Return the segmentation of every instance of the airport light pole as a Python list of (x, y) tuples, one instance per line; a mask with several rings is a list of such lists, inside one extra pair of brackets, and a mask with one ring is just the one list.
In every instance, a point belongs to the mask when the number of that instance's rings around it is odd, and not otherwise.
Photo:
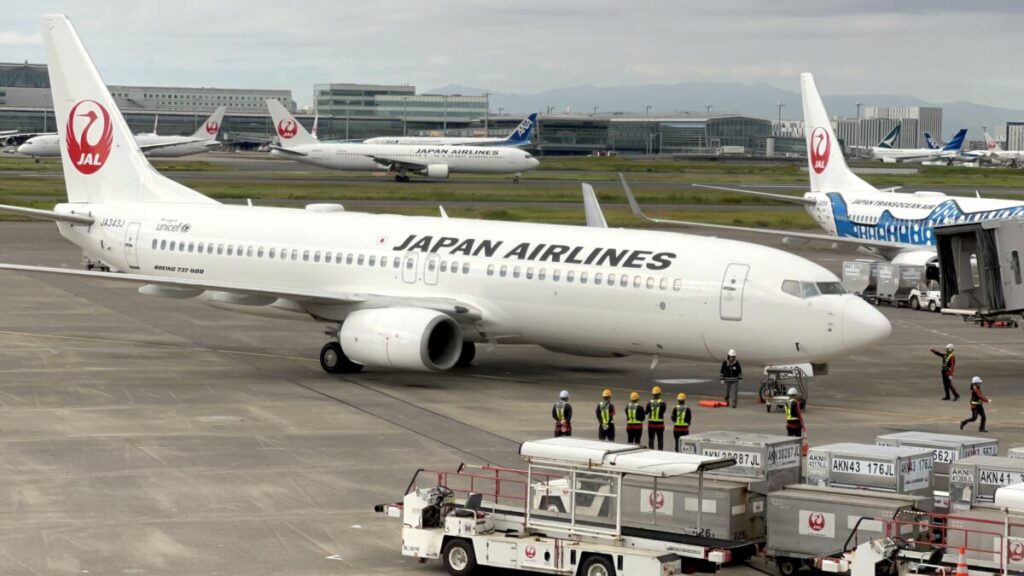
[(649, 156), (652, 151), (652, 137), (649, 120), (649, 113), (652, 106), (648, 103), (645, 107), (645, 121), (648, 134), (646, 146), (646, 152)]
[(443, 95), (443, 135), (447, 137), (447, 101), (448, 97), (447, 95)]
[(500, 117), (501, 115), (502, 117), (504, 108), (499, 106), (498, 110), (499, 114)]
[(708, 116), (710, 116), (710, 112), (713, 107), (713, 105), (709, 104), (705, 104), (706, 114)]
[(858, 121), (861, 117), (861, 111), (862, 103), (858, 101), (858, 102), (855, 103), (856, 109), (856, 118)]
[(349, 124), (350, 110), (349, 106), (351, 101), (349, 100), (345, 100), (345, 140), (349, 140)]
[(489, 111), (489, 99), (490, 93), (486, 92), (484, 93), (485, 99), (485, 104), (484, 127), (485, 130), (484, 135), (486, 136), (488, 135)]
[(777, 135), (781, 135), (782, 130), (781, 123), (781, 114), (782, 110), (785, 106), (785, 104), (780, 102), (777, 105), (778, 110), (777, 131)]
[(407, 136), (407, 107), (408, 97), (404, 95), (402, 99), (403, 101), (403, 136)]
[(597, 105), (593, 105), (592, 108), (592, 116), (596, 116), (597, 112), (599, 108)]

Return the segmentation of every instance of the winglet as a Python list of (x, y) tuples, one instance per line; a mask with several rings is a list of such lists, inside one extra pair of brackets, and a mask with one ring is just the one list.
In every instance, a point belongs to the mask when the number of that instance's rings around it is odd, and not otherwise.
[(449, 217), (443, 205), (439, 205), (439, 209), (441, 219), (446, 219)]
[(582, 190), (586, 223), (587, 227), (607, 228), (608, 226), (597, 198), (592, 186), (587, 183), (582, 183)]
[(624, 192), (626, 196), (632, 212), (635, 216), (648, 221), (654, 221), (643, 213), (623, 174), (619, 173)]

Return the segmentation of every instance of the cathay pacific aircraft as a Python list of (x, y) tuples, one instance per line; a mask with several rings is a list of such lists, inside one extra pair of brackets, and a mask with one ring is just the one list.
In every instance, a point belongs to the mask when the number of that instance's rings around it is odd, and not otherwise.
[(223, 205), (158, 173), (145, 159), (67, 17), (53, 14), (42, 19), (52, 92), (64, 152), (61, 156), (68, 200), (51, 211), (5, 206), (0, 209), (55, 221), (61, 235), (110, 268), (109, 272), (4, 264), (0, 269), (139, 283), (141, 294), (174, 298), (200, 298), (215, 306), (259, 315), (286, 314), (326, 324), (330, 339), (320, 351), (320, 363), (328, 373), (355, 372), (365, 366), (415, 370), (446, 370), (473, 361), (477, 344), (535, 344), (554, 351), (587, 356), (642, 355), (715, 361), (733, 347), (753, 364), (825, 363), (879, 342), (890, 333), (890, 323), (873, 307), (844, 291), (836, 275), (800, 257), (755, 244), (659, 231), (611, 229), (599, 225), (575, 226), (353, 213), (328, 204), (302, 209)]
[(385, 136), (370, 138), (363, 141), (364, 144), (411, 145), (444, 145), (467, 146), (513, 146), (517, 147), (529, 144), (531, 134), (538, 114), (534, 113), (525, 118), (506, 138), (474, 137), (438, 137), (416, 136)]

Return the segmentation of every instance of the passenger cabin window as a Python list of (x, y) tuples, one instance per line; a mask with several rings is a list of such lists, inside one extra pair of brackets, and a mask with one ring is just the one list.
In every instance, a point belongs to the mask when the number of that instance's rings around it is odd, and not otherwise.
[(188, 247), (188, 252), (193, 254), (195, 246), (194, 242), (189, 242)]
[(229, 245), (227, 246), (226, 255), (228, 256), (232, 256), (234, 247), (233, 245)]
[(495, 267), (494, 264), (489, 264), (486, 270), (486, 274), (489, 276), (493, 276)]
[(594, 285), (598, 285), (602, 284), (603, 277), (602, 273), (598, 272), (594, 274)]
[(317, 263), (319, 263), (321, 259), (321, 252), (319, 251), (315, 251), (314, 253), (314, 257), (313, 261)]
[(513, 278), (519, 278), (521, 273), (521, 267), (517, 266), (513, 268)]
[(152, 249), (157, 249), (158, 241), (158, 240), (154, 238), (152, 241)]
[(175, 252), (176, 243), (177, 242), (172, 240), (169, 245), (169, 250), (173, 252), (174, 250)]
[(309, 261), (310, 257), (310, 252), (309, 250), (305, 250), (303, 251), (302, 260), (305, 261)]
[(291, 260), (294, 260), (292, 261), (298, 260), (299, 250), (297, 249), (292, 249), (291, 254)]
[(585, 270), (580, 273), (580, 283), (583, 284), (587, 284), (588, 280), (588, 274)]
[(347, 265), (351, 265), (353, 262), (353, 253), (352, 255), (351, 253), (346, 256), (346, 263)]
[(552, 275), (552, 279), (555, 283), (556, 282), (560, 281), (560, 277), (561, 271), (558, 269), (555, 270), (553, 270)]
[(376, 265), (376, 256), (374, 255), (370, 255), (368, 259), (368, 265), (372, 267)]
[(544, 268), (540, 268), (538, 272), (538, 280), (542, 280), (541, 281), (545, 280), (546, 276), (546, 269)]
[(655, 286), (655, 278), (650, 276), (646, 278), (646, 288), (649, 289), (653, 289)]
[(566, 281), (570, 283), (574, 282), (575, 278), (575, 271), (573, 270), (568, 270), (566, 273)]
[(387, 267), (388, 257), (386, 256), (381, 256), (380, 261), (380, 265), (383, 269)]
[(218, 244), (217, 247), (217, 255), (222, 255), (224, 252), (224, 245), (222, 244)]
[(527, 280), (528, 279), (533, 279), (534, 277), (534, 269), (531, 267), (527, 267), (525, 275)]
[(331, 251), (327, 251), (324, 255), (324, 262), (326, 263), (330, 263), (332, 259), (332, 253)]
[(681, 290), (682, 280), (677, 278), (673, 282), (673, 291), (677, 291)]
[(263, 246), (258, 247), (257, 256), (259, 258), (263, 258), (264, 256), (264, 250), (265, 250)]
[(462, 268), (462, 273), (465, 274), (469, 274), (470, 272), (470, 265), (467, 261), (467, 263), (463, 263)]
[(628, 287), (629, 283), (629, 276), (626, 274), (624, 274), (620, 276), (620, 287)]
[(447, 261), (442, 261), (440, 262), (439, 271), (442, 272), (447, 272)]
[(607, 285), (610, 286), (614, 286), (615, 284), (615, 275), (611, 273), (609, 273), (607, 277)]
[(254, 247), (252, 246), (248, 246), (246, 252), (246, 256), (248, 257), (252, 257), (254, 253)]
[(660, 282), (659, 283), (659, 289), (662, 290), (666, 290), (668, 287), (668, 278), (661, 278)]
[(634, 277), (633, 286), (635, 288), (640, 288), (642, 285), (642, 277), (638, 275)]
[(268, 253), (268, 258), (273, 260), (276, 256), (276, 248), (272, 247), (270, 247)]

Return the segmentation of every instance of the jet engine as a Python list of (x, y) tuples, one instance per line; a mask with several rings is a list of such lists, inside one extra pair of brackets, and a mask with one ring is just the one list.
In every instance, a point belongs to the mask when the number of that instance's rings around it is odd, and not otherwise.
[(924, 266), (937, 263), (937, 254), (934, 249), (928, 250), (911, 249), (899, 252), (892, 260), (893, 264), (917, 265)]
[(442, 164), (433, 164), (427, 166), (424, 172), (424, 176), (431, 178), (438, 178), (447, 179), (449, 175), (449, 169), (448, 165)]
[(410, 370), (443, 371), (452, 368), (459, 359), (463, 340), (460, 327), (452, 318), (440, 312), (421, 308), (403, 307), (357, 310), (346, 317), (339, 332), (339, 342), (343, 352), (351, 361), (368, 366), (389, 367)]

